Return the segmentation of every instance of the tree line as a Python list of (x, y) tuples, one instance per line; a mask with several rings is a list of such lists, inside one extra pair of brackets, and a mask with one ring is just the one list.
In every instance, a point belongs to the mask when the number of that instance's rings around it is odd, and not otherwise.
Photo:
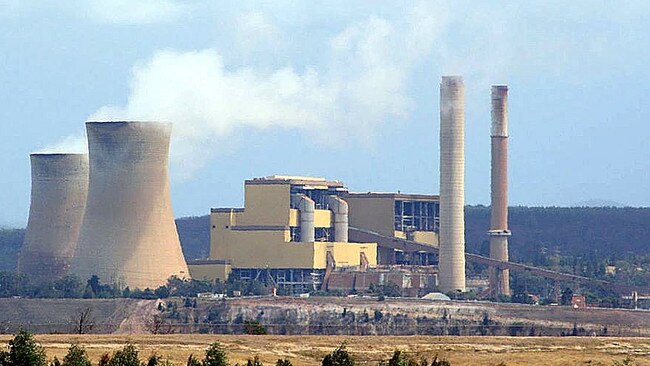
[[(43, 346), (39, 344), (31, 333), (21, 331), (8, 342), (6, 350), (0, 350), (0, 366), (92, 366), (93, 364), (83, 346), (76, 344), (71, 344), (62, 360), (55, 357), (49, 360)], [(96, 364), (100, 366), (174, 366), (173, 362), (159, 354), (152, 354), (145, 360), (141, 360), (138, 347), (128, 342), (124, 347), (110, 354), (104, 353)], [(187, 358), (186, 366), (230, 366), (229, 358), (223, 347), (215, 341), (206, 349), (202, 358), (196, 357), (192, 354)], [(436, 355), (429, 362), (425, 357), (418, 360), (411, 355), (396, 349), (390, 359), (378, 361), (380, 366), (450, 366), (449, 361)], [(344, 343), (322, 359), (321, 366), (354, 366), (356, 362), (355, 358), (349, 353)], [(233, 366), (264, 366), (256, 354), (247, 360), (245, 364), (237, 363)], [(286, 358), (279, 358), (275, 364), (277, 366), (292, 366), (292, 362)]]
[(195, 297), (200, 293), (220, 293), (232, 296), (237, 292), (244, 296), (251, 296), (268, 294), (271, 290), (263, 283), (256, 280), (245, 281), (232, 274), (227, 281), (215, 280), (214, 282), (194, 279), (183, 279), (173, 276), (168, 279), (167, 283), (156, 288), (134, 289), (113, 284), (103, 283), (99, 277), (94, 275), (85, 282), (75, 275), (68, 275), (62, 278), (43, 282), (32, 281), (27, 275), (10, 272), (0, 272), (0, 298), (22, 297), (31, 298), (80, 298), (89, 299), (98, 298), (102, 299), (117, 298), (154, 299), (163, 299), (171, 297)]

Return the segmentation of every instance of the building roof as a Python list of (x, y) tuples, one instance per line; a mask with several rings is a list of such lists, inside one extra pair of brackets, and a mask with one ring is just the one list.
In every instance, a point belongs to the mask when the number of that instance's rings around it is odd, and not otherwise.
[(304, 185), (335, 187), (344, 187), (343, 182), (332, 180), (328, 180), (324, 178), (315, 177), (293, 176), (274, 175), (272, 176), (255, 178), (245, 181), (245, 185), (256, 185), (279, 184)]
[(244, 212), (244, 208), (211, 208), (211, 213), (233, 213)]
[(398, 193), (384, 192), (368, 192), (364, 193), (354, 192), (350, 192), (345, 195), (352, 198), (387, 198), (397, 200), (403, 200), (426, 201), (439, 201), (439, 195), (415, 194)]
[(231, 261), (230, 260), (218, 259), (203, 259), (199, 260), (193, 260), (187, 261), (188, 266), (189, 265), (230, 265)]

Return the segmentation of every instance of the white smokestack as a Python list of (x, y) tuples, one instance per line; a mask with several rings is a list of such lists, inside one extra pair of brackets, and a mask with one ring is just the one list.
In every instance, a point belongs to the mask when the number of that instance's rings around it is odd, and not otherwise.
[(443, 76), (440, 86), (440, 217), (439, 286), (442, 291), (465, 291), (465, 262), (464, 211), (464, 169), (465, 165), (464, 152), (464, 87), (462, 77), (458, 76)]

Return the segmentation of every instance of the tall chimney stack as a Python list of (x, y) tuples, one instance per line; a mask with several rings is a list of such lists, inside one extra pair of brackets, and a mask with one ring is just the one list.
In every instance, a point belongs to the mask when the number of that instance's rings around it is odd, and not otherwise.
[[(508, 238), (510, 234), (508, 227), (508, 201), (507, 197), (508, 187), (507, 177), (508, 145), (508, 118), (507, 105), (508, 87), (504, 85), (494, 85), (491, 90), (491, 100), (492, 108), (491, 117), (492, 121), (491, 132), (491, 224), (489, 232), (490, 238), (490, 257), (502, 261), (508, 261)], [(489, 273), (490, 290), (493, 296), (503, 295), (510, 296), (509, 270), (491, 267)]]
[(465, 292), (465, 269), (464, 204), (464, 170), (465, 166), (464, 151), (464, 84), (461, 76), (443, 76), (440, 86), (440, 232), (439, 259), (439, 287), (443, 292), (458, 291)]

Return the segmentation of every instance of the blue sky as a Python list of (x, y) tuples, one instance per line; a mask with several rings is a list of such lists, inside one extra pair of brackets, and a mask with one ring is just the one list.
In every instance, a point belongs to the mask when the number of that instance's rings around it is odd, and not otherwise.
[(512, 205), (568, 205), (591, 199), (607, 199), (634, 206), (650, 206), (650, 87), (650, 1), (395, 2), (391, 1), (227, 1), (123, 0), (69, 1), (0, 0), (0, 225), (24, 226), (28, 214), (30, 181), (28, 153), (36, 151), (77, 151), (83, 148), (83, 122), (89, 119), (162, 119), (175, 122), (171, 158), (173, 204), (177, 216), (206, 214), (210, 207), (242, 205), (243, 179), (274, 174), (313, 175), (343, 180), (354, 191), (438, 192), (438, 83), (443, 74), (462, 74), (466, 85), (466, 203), (489, 204), (489, 96), (491, 83), (510, 85), (510, 196)]

